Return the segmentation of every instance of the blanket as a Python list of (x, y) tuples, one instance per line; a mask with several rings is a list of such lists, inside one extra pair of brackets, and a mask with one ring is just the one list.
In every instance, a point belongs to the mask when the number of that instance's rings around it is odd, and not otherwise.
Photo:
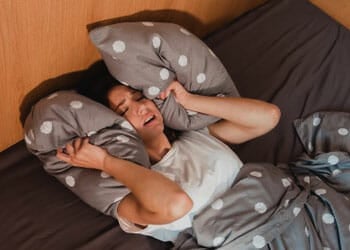
[[(348, 214), (350, 210), (349, 194), (350, 190), (350, 157), (348, 145), (348, 128), (350, 124), (349, 114), (341, 112), (316, 112), (303, 119), (296, 120), (295, 125), (298, 135), (305, 148), (305, 152), (294, 162), (275, 165), (268, 163), (248, 163), (244, 164), (232, 187), (223, 196), (219, 198), (194, 218), (193, 227), (180, 234), (173, 249), (228, 249), (232, 250), (251, 249), (347, 249), (350, 245), (350, 218)], [(344, 149), (325, 152), (327, 149)]]
[(182, 233), (177, 240), (174, 249), (204, 249), (208, 248), (219, 249), (316, 249), (346, 249), (350, 244), (350, 219), (348, 215), (350, 208), (349, 194), (350, 188), (350, 157), (348, 152), (330, 152), (321, 154), (313, 159), (306, 156), (295, 163), (278, 165), (250, 163), (244, 165), (232, 188), (203, 211), (194, 220), (193, 228)]

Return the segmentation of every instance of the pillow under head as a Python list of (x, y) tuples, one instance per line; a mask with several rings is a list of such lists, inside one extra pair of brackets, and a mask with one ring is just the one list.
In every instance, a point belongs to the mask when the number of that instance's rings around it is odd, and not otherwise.
[(174, 100), (172, 94), (164, 101), (157, 98), (160, 92), (166, 89), (173, 80), (178, 80), (190, 92), (203, 95), (213, 96), (217, 95), (238, 96), (238, 92), (232, 80), (221, 62), (209, 48), (197, 37), (179, 25), (171, 23), (147, 22), (127, 22), (113, 24), (95, 28), (90, 31), (90, 38), (98, 49), (108, 69), (113, 76), (124, 84), (136, 89), (141, 90), (146, 97), (155, 101), (164, 118), (165, 125), (171, 128), (179, 130), (199, 129), (218, 120), (218, 118), (186, 110)]

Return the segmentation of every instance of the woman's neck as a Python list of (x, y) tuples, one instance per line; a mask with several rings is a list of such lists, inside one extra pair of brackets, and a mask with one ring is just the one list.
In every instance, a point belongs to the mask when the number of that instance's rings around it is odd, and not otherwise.
[(145, 143), (146, 149), (151, 160), (152, 165), (153, 164), (161, 160), (166, 153), (168, 152), (171, 147), (171, 145), (167, 137), (164, 133), (161, 133), (160, 135), (153, 139), (146, 142)]

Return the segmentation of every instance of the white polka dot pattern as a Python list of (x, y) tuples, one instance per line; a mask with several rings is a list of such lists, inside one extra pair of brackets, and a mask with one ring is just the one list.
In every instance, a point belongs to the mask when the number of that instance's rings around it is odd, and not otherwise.
[(101, 178), (109, 178), (110, 176), (110, 175), (103, 171), (102, 170), (100, 174)]
[(29, 133), (30, 138), (34, 140), (35, 138), (34, 132), (32, 128), (31, 130), (30, 128)]
[(199, 114), (195, 111), (190, 110), (186, 110), (186, 111), (189, 116), (193, 116), (197, 114)]
[(154, 25), (154, 23), (150, 22), (142, 22), (143, 25), (149, 27), (153, 27)]
[(324, 213), (322, 216), (322, 221), (326, 224), (333, 224), (334, 222), (334, 218), (331, 214), (327, 213)]
[(183, 28), (180, 28), (180, 30), (183, 34), (187, 35), (191, 35), (191, 33), (187, 30)]
[(320, 124), (321, 120), (319, 117), (314, 117), (313, 120), (313, 126), (318, 126)]
[(313, 151), (314, 149), (312, 142), (308, 142), (308, 149), (309, 151)]
[(50, 121), (44, 121), (40, 127), (40, 131), (44, 134), (50, 134), (52, 132), (53, 126), (52, 122)]
[(224, 204), (223, 200), (222, 199), (218, 199), (211, 204), (211, 208), (215, 210), (219, 210), (223, 208)]
[(254, 171), (250, 172), (250, 175), (255, 177), (260, 178), (263, 176), (261, 172), (257, 171)]
[(301, 209), (299, 207), (295, 207), (293, 210), (294, 217), (295, 216), (296, 216), (300, 213)]
[(209, 48), (208, 49), (209, 53), (214, 57), (216, 58), (217, 57), (213, 51)]
[(321, 189), (316, 189), (315, 192), (317, 195), (323, 195), (327, 193), (326, 189), (320, 188)]
[(129, 137), (128, 137), (124, 135), (118, 135), (116, 138), (117, 140), (123, 143), (126, 143), (130, 141)]
[(160, 92), (160, 89), (158, 87), (152, 86), (153, 87), (149, 87), (148, 90), (148, 94), (153, 96), (157, 96)]
[(125, 51), (126, 47), (125, 43), (123, 41), (119, 40), (118, 40), (114, 42), (112, 46), (114, 51), (117, 53), (121, 53)]
[(348, 129), (344, 128), (339, 128), (338, 130), (338, 134), (344, 136), (348, 135), (349, 133)]
[(183, 67), (187, 66), (188, 62), (188, 58), (184, 55), (180, 55), (179, 59), (178, 60), (178, 64), (182, 67)]
[(261, 214), (265, 213), (267, 210), (267, 205), (266, 207), (265, 203), (261, 202), (257, 202), (259, 203), (256, 203), (254, 207), (255, 211)]
[(336, 176), (340, 174), (341, 174), (342, 171), (340, 169), (336, 169), (332, 171), (332, 176)]
[(205, 82), (206, 78), (206, 75), (203, 73), (199, 73), (196, 78), (197, 83), (200, 84), (204, 82)]
[(160, 47), (161, 43), (161, 39), (157, 36), (156, 36), (152, 38), (152, 44), (155, 49), (158, 49)]
[(168, 69), (164, 68), (163, 67), (160, 71), (160, 78), (163, 80), (167, 80), (169, 77), (169, 73)]
[(252, 243), (255, 248), (259, 249), (263, 248), (266, 244), (266, 241), (264, 237), (259, 235), (257, 235), (253, 237), (253, 241)]
[(58, 96), (58, 94), (56, 93), (54, 93), (52, 94), (46, 98), (50, 100)]
[(307, 227), (305, 227), (304, 231), (305, 229), (305, 234), (308, 238), (310, 236), (309, 231)]
[(290, 200), (288, 198), (286, 201), (285, 199), (284, 206), (284, 207), (288, 207)]
[(286, 188), (291, 185), (291, 184), (290, 180), (286, 178), (282, 178), (281, 180), (284, 187)]
[(29, 145), (33, 144), (32, 143), (32, 142), (27, 135), (26, 133), (24, 136), (25, 142)]
[(217, 236), (219, 237), (215, 237), (213, 241), (213, 246), (217, 247), (218, 246), (222, 244), (224, 242), (225, 238), (221, 236)]
[(327, 160), (329, 164), (334, 165), (338, 163), (339, 162), (339, 158), (338, 157), (334, 155), (330, 155), (328, 158), (328, 160)]
[(87, 134), (88, 138), (89, 137), (97, 133), (96, 131), (89, 131)]
[(72, 101), (71, 103), (70, 101), (70, 106), (75, 109), (81, 109), (83, 107), (83, 103), (79, 101)]
[(75, 182), (75, 178), (73, 176), (69, 175), (65, 177), (65, 181), (68, 186), (73, 187), (74, 187), (76, 183)]

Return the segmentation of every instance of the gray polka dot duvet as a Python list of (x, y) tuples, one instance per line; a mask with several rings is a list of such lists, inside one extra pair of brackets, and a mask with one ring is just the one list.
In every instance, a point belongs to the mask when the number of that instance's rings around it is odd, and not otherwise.
[(63, 147), (69, 142), (78, 137), (89, 137), (89, 141), (96, 145), (100, 145), (112, 154), (124, 159), (133, 161), (147, 167), (150, 166), (149, 159), (141, 140), (137, 135), (130, 123), (106, 107), (72, 91), (58, 91), (49, 96), (42, 99), (33, 107), (25, 122), (25, 133), (24, 137), (28, 150), (39, 158), (43, 163), (44, 169), (50, 174), (54, 176), (68, 188), (76, 194), (84, 201), (91, 206), (104, 213), (110, 215), (114, 215), (113, 210), (114, 203), (130, 192), (127, 188), (105, 173), (100, 171), (73, 167), (57, 158), (55, 150), (59, 147)]
[(166, 88), (176, 78), (185, 88), (191, 92), (204, 95), (215, 95), (238, 96), (238, 92), (231, 78), (220, 61), (210, 49), (197, 37), (179, 25), (170, 23), (146, 22), (128, 22), (113, 24), (92, 29), (89, 34), (91, 39), (100, 52), (105, 63), (112, 75), (124, 84), (142, 91), (146, 97), (155, 101), (162, 113), (166, 125), (172, 128), (180, 130), (197, 129), (202, 128), (218, 119), (218, 118), (196, 113), (190, 110), (185, 110), (181, 105), (177, 104), (172, 96), (164, 101), (157, 98), (158, 94)]
[[(348, 144), (349, 140), (350, 114), (342, 112), (317, 112), (307, 117), (295, 121), (295, 127), (302, 142), (305, 146), (306, 152), (299, 157), (297, 161), (286, 164), (275, 165), (268, 163), (246, 163), (242, 168), (231, 189), (195, 217), (192, 229), (187, 230), (180, 235), (173, 249), (223, 249), (227, 250), (258, 249), (310, 249), (314, 250), (327, 249), (348, 249), (350, 245), (350, 195), (350, 157)], [(338, 150), (325, 152), (327, 149)], [(316, 148), (319, 153), (314, 153)]]

